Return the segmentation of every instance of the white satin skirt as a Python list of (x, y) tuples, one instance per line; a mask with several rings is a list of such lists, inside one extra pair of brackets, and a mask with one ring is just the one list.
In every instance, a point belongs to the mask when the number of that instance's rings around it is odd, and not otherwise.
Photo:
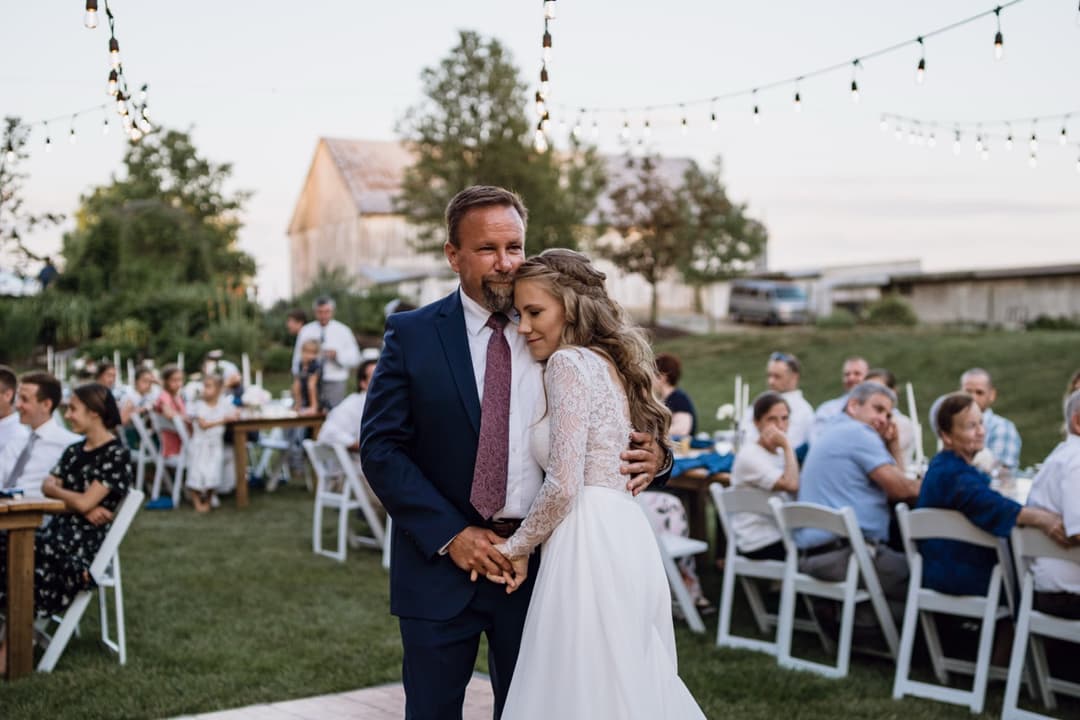
[(580, 492), (573, 508), (543, 546), (540, 565), (525, 624), (521, 648), (503, 715), (506, 720), (588, 719), (593, 720), (691, 720), (705, 717), (677, 673), (677, 660), (669, 590), (655, 538), (643, 510), (630, 494), (607, 488), (586, 486)]

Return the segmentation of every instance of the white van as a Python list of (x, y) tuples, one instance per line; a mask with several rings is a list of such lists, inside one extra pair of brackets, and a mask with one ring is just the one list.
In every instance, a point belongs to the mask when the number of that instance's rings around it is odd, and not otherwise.
[(735, 280), (732, 285), (729, 300), (729, 316), (736, 322), (758, 322), (771, 325), (780, 324), (800, 324), (810, 321), (807, 296), (800, 286), (789, 283), (765, 280)]

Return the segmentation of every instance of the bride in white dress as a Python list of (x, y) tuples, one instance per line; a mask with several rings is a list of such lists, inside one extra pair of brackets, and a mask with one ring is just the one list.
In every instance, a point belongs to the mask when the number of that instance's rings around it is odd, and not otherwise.
[(561, 718), (683, 720), (705, 717), (678, 675), (669, 589), (651, 527), (641, 507), (626, 489), (618, 460), (632, 427), (665, 436), (670, 415), (652, 393), (653, 358), (649, 344), (604, 290), (604, 276), (579, 252), (551, 249), (523, 264), (515, 277), (515, 304), (521, 317), (519, 332), (526, 336), (534, 359), (545, 361), (546, 412), (533, 426), (532, 451), (546, 473), (542, 487), (522, 525), (499, 549), (514, 562), (515, 578), (503, 578), (512, 592), (523, 580), (529, 554), (543, 542), (541, 561), (526, 620), (521, 648), (503, 715), (508, 720)]

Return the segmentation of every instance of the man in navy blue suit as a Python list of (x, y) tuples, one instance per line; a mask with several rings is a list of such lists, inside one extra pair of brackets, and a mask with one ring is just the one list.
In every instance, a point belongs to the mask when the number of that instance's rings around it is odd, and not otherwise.
[[(491, 186), (472, 186), (454, 196), (445, 213), (448, 236), (444, 249), (449, 263), (460, 279), (460, 288), (443, 299), (414, 311), (389, 316), (383, 350), (370, 386), (361, 429), (361, 458), (365, 476), (393, 519), (391, 583), (391, 612), (398, 617), (404, 650), (403, 677), (407, 699), (406, 717), (412, 720), (460, 720), (465, 690), (473, 671), (481, 634), (486, 634), (489, 647), (488, 663), (495, 697), (495, 718), (499, 718), (514, 669), (539, 556), (532, 557), (527, 579), (518, 591), (508, 595), (504, 586), (473, 578), (513, 572), (510, 563), (494, 547), (517, 528), (543, 482), (543, 471), (533, 460), (529, 445), (529, 428), (543, 407), (542, 367), (531, 359), (513, 317), (513, 273), (524, 260), (526, 209), (515, 193)], [(636, 493), (652, 482), (662, 461), (669, 466), (670, 457), (650, 435), (633, 433), (622, 456), (629, 489)], [(502, 448), (495, 468), (499, 483), (496, 504), (482, 502), (474, 482), (488, 488), (491, 444)], [(510, 399), (495, 411), (489, 410), (505, 392)], [(496, 376), (509, 387), (494, 388)]]

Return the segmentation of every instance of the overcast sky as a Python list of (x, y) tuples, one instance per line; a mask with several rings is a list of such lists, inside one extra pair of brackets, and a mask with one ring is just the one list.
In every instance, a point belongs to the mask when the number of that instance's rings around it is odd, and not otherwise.
[[(1080, 261), (1080, 113), (1068, 122), (1074, 137), (1065, 148), (1057, 143), (1061, 122), (1041, 124), (1038, 168), (1028, 167), (1026, 141), (1008, 154), (999, 139), (991, 143), (989, 160), (978, 159), (969, 133), (958, 158), (940, 132), (935, 150), (899, 142), (879, 129), (880, 113), (892, 112), (939, 122), (983, 121), (1080, 111), (1080, 32), (1076, 0), (1027, 0), (1001, 12), (1006, 56), (993, 61), (993, 17), (926, 41), (927, 77), (920, 87), (913, 80), (919, 52), (914, 46), (864, 63), (858, 74), (861, 102), (851, 103), (849, 70), (801, 83), (802, 113), (793, 113), (791, 85), (759, 94), (763, 123), (754, 126), (747, 97), (716, 104), (719, 130), (708, 130), (708, 106), (690, 110), (688, 135), (678, 130), (680, 111), (651, 114), (653, 150), (707, 162), (719, 154), (730, 194), (769, 226), (771, 267), (788, 269), (855, 262), (920, 258), (927, 269), (1046, 264)], [(421, 68), (437, 63), (455, 43), (457, 29), (473, 29), (503, 41), (531, 83), (538, 74), (543, 13), (540, 0), (339, 1), (113, 0), (125, 72), (135, 86), (148, 81), (154, 121), (192, 130), (199, 150), (215, 161), (234, 163), (234, 188), (252, 190), (240, 244), (257, 259), (262, 297), (269, 299), (289, 295), (286, 227), (320, 136), (391, 139), (397, 117), (419, 98)], [(993, 7), (977, 0), (884, 2), (880, 1), (558, 0), (551, 74), (553, 102), (571, 107), (621, 107), (684, 101), (762, 85), (862, 55)], [(96, 31), (83, 28), (81, 0), (0, 1), (0, 112), (33, 120), (69, 113), (105, 101), (108, 32), (103, 19)], [(68, 121), (52, 123), (53, 151), (45, 154), (43, 128), (35, 127), (26, 193), (30, 210), (74, 213), (80, 195), (119, 171), (124, 145), (113, 114), (109, 136), (101, 135), (102, 111), (76, 119), (77, 144), (67, 143)], [(599, 115), (601, 149), (617, 153), (622, 114)], [(30, 239), (40, 253), (58, 250), (61, 231), (53, 229)], [(1031, 135), (1031, 124), (1016, 123), (1016, 137)], [(638, 129), (644, 115), (632, 112), (628, 119)]]

